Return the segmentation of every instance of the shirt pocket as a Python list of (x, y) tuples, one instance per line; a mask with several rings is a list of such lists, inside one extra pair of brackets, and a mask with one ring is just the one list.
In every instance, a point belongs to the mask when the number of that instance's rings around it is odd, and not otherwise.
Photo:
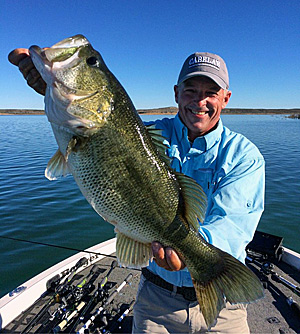
[(204, 169), (200, 168), (201, 169), (194, 170), (194, 179), (197, 181), (198, 185), (199, 183), (207, 196), (208, 197), (210, 196), (214, 189), (214, 185), (213, 178), (214, 174), (213, 169), (208, 168)]

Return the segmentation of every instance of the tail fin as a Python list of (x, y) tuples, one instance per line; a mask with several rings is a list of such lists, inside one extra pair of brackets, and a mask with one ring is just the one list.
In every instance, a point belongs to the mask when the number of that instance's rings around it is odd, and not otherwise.
[(222, 308), (225, 307), (225, 302), (230, 302), (231, 304), (242, 303), (248, 303), (256, 301), (264, 296), (263, 287), (257, 276), (247, 267), (230, 255), (221, 251), (221, 255), (224, 262), (224, 267), (221, 273), (210, 281), (204, 284), (199, 280), (191, 273), (197, 297), (201, 311), (208, 327), (209, 328), (213, 326), (218, 315)]

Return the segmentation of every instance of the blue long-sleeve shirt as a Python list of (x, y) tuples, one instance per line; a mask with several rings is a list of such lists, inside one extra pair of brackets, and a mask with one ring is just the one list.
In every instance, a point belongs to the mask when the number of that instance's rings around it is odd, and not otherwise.
[[(157, 129), (161, 129), (169, 147), (166, 152), (172, 160), (172, 166), (175, 170), (193, 178), (201, 185), (207, 196), (208, 204), (206, 215), (204, 222), (199, 228), (200, 233), (208, 242), (244, 262), (246, 255), (245, 247), (252, 239), (264, 207), (264, 159), (255, 145), (242, 135), (231, 131), (223, 125), (220, 119), (216, 129), (204, 136), (196, 138), (192, 144), (188, 141), (188, 129), (181, 121), (177, 113), (176, 118), (159, 120), (155, 122)], [(165, 280), (177, 286), (193, 286), (190, 274), (186, 268), (177, 272), (171, 272), (159, 267), (154, 261), (149, 264), (148, 269), (160, 276)]]

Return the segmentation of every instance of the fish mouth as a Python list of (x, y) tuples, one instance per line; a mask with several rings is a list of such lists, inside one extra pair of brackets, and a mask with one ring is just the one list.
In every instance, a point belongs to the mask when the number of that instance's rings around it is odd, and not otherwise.
[(79, 49), (85, 46), (90, 45), (90, 42), (82, 35), (75, 35), (75, 36), (67, 38), (55, 44), (49, 48), (41, 48), (35, 45), (34, 45), (29, 48), (30, 54), (33, 58), (38, 57), (42, 59), (47, 64), (59, 62), (63, 62), (68, 59), (72, 57), (76, 53), (78, 53)]
[(75, 36), (67, 38), (55, 44), (50, 48), (41, 48), (35, 45), (31, 46), (29, 49), (30, 55), (37, 69), (48, 86), (60, 91), (60, 95), (71, 102), (75, 100), (80, 100), (89, 98), (98, 92), (96, 91), (86, 91), (73, 88), (67, 85), (57, 78), (55, 74), (60, 69), (67, 67), (75, 67), (81, 60), (78, 55), (81, 48), (90, 44), (88, 40), (82, 35), (75, 35)]
[(34, 45), (29, 48), (29, 52), (33, 62), (35, 66), (39, 72), (46, 83), (50, 86), (56, 78), (55, 77), (55, 73), (59, 70), (63, 68), (76, 66), (80, 62), (79, 53), (80, 49), (85, 46), (90, 44), (84, 36), (80, 35), (76, 35), (76, 36), (64, 39), (64, 40), (55, 44), (49, 48), (41, 48), (38, 46)]
[(64, 68), (71, 68), (76, 66), (81, 60), (79, 56), (79, 51), (84, 47), (90, 44), (84, 36), (80, 35), (78, 35), (67, 38), (62, 41), (57, 43), (50, 48), (41, 48), (38, 46), (34, 45), (29, 48), (30, 55), (35, 66), (45, 82), (47, 83), (47, 91), (51, 98), (59, 109), (61, 113), (57, 113), (53, 107), (51, 110), (45, 110), (49, 121), (60, 126), (62, 125), (82, 135), (86, 135), (86, 132), (92, 132), (96, 126), (94, 122), (74, 114), (71, 106), (74, 101), (78, 103), (89, 98), (98, 93), (98, 90), (92, 91), (82, 90), (75, 88), (69, 86), (59, 78), (57, 77), (56, 72)]

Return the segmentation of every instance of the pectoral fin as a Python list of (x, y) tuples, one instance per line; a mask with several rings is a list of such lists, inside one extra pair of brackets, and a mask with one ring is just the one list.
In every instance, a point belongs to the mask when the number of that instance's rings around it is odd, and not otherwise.
[(116, 254), (120, 265), (131, 268), (140, 268), (148, 265), (150, 259), (152, 255), (151, 245), (149, 244), (142, 243), (136, 240), (131, 239), (120, 232), (118, 232), (117, 235), (116, 250)]
[(49, 161), (47, 167), (45, 171), (45, 176), (50, 180), (55, 180), (60, 177), (63, 177), (71, 173), (67, 164), (69, 156), (72, 152), (76, 152), (84, 147), (87, 141), (87, 139), (82, 137), (77, 136), (73, 136), (69, 142), (66, 148), (66, 152), (64, 156), (59, 149), (57, 151), (54, 155)]
[(67, 163), (66, 159), (65, 158), (59, 149), (58, 149), (54, 155), (49, 161), (47, 167), (45, 171), (45, 177), (49, 179), (50, 180), (55, 180), (60, 177), (65, 176), (70, 173)]

